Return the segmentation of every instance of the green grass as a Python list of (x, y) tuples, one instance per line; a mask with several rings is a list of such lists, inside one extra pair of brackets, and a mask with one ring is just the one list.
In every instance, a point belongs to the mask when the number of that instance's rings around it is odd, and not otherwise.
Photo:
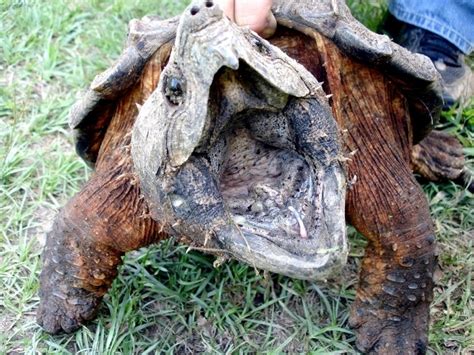
[[(78, 190), (91, 172), (74, 153), (72, 138), (67, 128), (68, 111), (80, 91), (84, 89), (97, 73), (109, 66), (120, 53), (125, 38), (128, 20), (150, 13), (159, 13), (163, 18), (178, 13), (185, 5), (185, 1), (157, 0), (84, 0), (80, 1), (0, 0), (0, 158), (0, 353), (73, 353), (96, 354), (174, 352), (180, 353), (201, 352), (213, 353), (269, 351), (303, 352), (317, 349), (316, 353), (354, 353), (354, 335), (347, 326), (348, 307), (353, 299), (358, 267), (365, 242), (351, 232), (351, 259), (342, 276), (323, 284), (299, 281), (276, 275), (258, 274), (252, 268), (236, 262), (227, 263), (217, 269), (212, 266), (213, 258), (196, 252), (186, 253), (186, 248), (169, 241), (157, 246), (128, 254), (119, 277), (106, 297), (98, 319), (74, 334), (52, 337), (42, 332), (34, 320), (38, 299), (39, 257), (45, 236), (56, 211)], [(432, 308), (432, 325), (430, 335), (430, 348), (439, 354), (474, 351), (474, 300), (472, 296), (474, 221), (472, 195), (452, 184), (426, 184), (424, 188), (429, 200), (440, 243), (440, 278)], [(474, 155), (474, 104), (462, 110), (454, 110), (445, 115), (441, 127), (452, 132), (464, 143), (472, 170)], [(380, 1), (371, 1), (375, 7), (353, 0), (352, 9), (372, 28), (376, 27), (386, 8)]]

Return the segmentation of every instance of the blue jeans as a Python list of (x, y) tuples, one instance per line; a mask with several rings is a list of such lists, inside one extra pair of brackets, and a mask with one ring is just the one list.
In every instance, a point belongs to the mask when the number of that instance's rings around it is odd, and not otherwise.
[(389, 11), (399, 20), (435, 33), (444, 38), (456, 46), (467, 55), (474, 50), (474, 0), (391, 0), (389, 4)]

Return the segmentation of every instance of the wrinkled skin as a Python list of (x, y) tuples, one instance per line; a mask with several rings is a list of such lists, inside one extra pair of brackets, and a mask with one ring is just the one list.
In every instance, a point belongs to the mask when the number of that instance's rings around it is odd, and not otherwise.
[[(174, 49), (157, 88), (143, 106), (135, 124), (132, 137), (132, 156), (144, 195), (150, 206), (152, 217), (161, 223), (164, 231), (170, 235), (192, 239), (194, 245), (210, 248), (259, 268), (303, 279), (322, 279), (345, 261), (347, 253), (344, 216), (345, 181), (337, 127), (320, 84), (306, 70), (277, 49), (247, 30), (239, 28), (224, 16), (220, 8), (194, 5), (181, 18)], [(243, 84), (240, 77), (248, 78)]]
[[(421, 139), (438, 107), (431, 69), (421, 56), (411, 56), (383, 37), (372, 38), (354, 21), (341, 1), (306, 1), (294, 12), (290, 3), (275, 1), (274, 13), (282, 26), (271, 42), (302, 64), (303, 68), (254, 35), (231, 26), (209, 2), (192, 4), (180, 21), (174, 53), (169, 53), (179, 20), (173, 19), (156, 24), (152, 18), (132, 23), (128, 48), (115, 67), (97, 78), (85, 99), (74, 108), (71, 124), (77, 131), (79, 153), (95, 165), (95, 175), (58, 215), (45, 247), (37, 321), (49, 332), (72, 331), (95, 316), (99, 302), (116, 275), (122, 254), (175, 234), (191, 246), (301, 278), (321, 278), (345, 258), (345, 235), (339, 226), (344, 224), (344, 199), (347, 220), (369, 240), (350, 323), (357, 333), (357, 345), (362, 352), (414, 354), (426, 352), (429, 308), (433, 286), (432, 275), (436, 263), (434, 233), (425, 196), (412, 175), (411, 166), (417, 167), (416, 157), (421, 157), (432, 172), (460, 172), (461, 161), (449, 162), (451, 153), (460, 159), (459, 149), (432, 149), (430, 144), (412, 149), (414, 140)], [(210, 26), (218, 24), (230, 38), (207, 48), (208, 63), (185, 61), (212, 41), (212, 35), (192, 43), (192, 34), (207, 28), (203, 22)], [(273, 75), (269, 59), (278, 58), (285, 76)], [(332, 95), (330, 111), (325, 95), (311, 74), (324, 84), (324, 92)], [(290, 263), (273, 264), (282, 254), (291, 256)], [(282, 27), (290, 24), (311, 37)], [(244, 239), (235, 234), (236, 225), (246, 234)], [(251, 185), (248, 180), (249, 170), (258, 184)], [(320, 256), (325, 253), (339, 262), (333, 263)], [(344, 175), (351, 182), (345, 196)], [(342, 174), (341, 162), (346, 161), (346, 175)], [(327, 11), (337, 3), (340, 12)], [(416, 113), (417, 121), (413, 123), (409, 113)], [(309, 12), (325, 16), (308, 17)], [(320, 196), (332, 196), (326, 203)], [(190, 92), (198, 95), (188, 101)], [(361, 64), (373, 60), (373, 66)]]

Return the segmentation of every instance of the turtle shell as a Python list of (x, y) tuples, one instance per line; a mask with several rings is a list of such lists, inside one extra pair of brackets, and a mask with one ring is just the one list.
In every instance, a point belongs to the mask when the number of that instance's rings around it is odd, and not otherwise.
[(95, 77), (89, 88), (75, 104), (71, 110), (69, 118), (69, 126), (74, 131), (76, 146), (76, 152), (88, 163), (94, 167), (99, 150), (110, 122), (114, 114), (114, 110), (118, 101), (139, 79), (146, 64), (156, 51), (163, 46), (174, 40), (179, 20), (178, 17), (163, 21), (151, 16), (138, 20), (132, 20), (129, 25), (129, 33), (126, 47), (113, 66)]
[[(320, 34), (332, 41), (344, 54), (366, 65), (375, 67), (390, 78), (406, 97), (410, 113), (414, 143), (419, 142), (429, 133), (439, 117), (442, 105), (440, 77), (430, 59), (422, 55), (413, 53), (391, 41), (388, 36), (376, 34), (365, 27), (352, 16), (349, 9), (343, 0), (304, 0), (294, 1), (274, 0), (272, 10), (280, 26), (292, 28), (312, 37)], [(145, 17), (140, 20), (131, 20), (129, 27), (129, 33), (126, 48), (113, 66), (95, 78), (87, 91), (71, 110), (69, 124), (75, 133), (77, 153), (89, 164), (94, 165), (103, 139), (113, 115), (117, 101), (139, 78), (145, 65), (154, 53), (164, 45), (174, 40), (180, 17), (162, 21), (157, 17)]]

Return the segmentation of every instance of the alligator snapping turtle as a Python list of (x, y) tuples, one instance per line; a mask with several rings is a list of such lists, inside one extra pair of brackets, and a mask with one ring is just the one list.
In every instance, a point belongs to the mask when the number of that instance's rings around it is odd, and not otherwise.
[(343, 1), (308, 0), (296, 2), (274, 1), (273, 11), (280, 25), (271, 43), (231, 23), (212, 1), (194, 1), (181, 17), (163, 21), (151, 16), (131, 22), (128, 46), (115, 65), (95, 79), (86, 95), (73, 107), (70, 124), (75, 129), (78, 154), (95, 167), (95, 173), (81, 191), (60, 211), (49, 234), (43, 256), (38, 321), (49, 333), (70, 332), (94, 317), (100, 301), (114, 279), (123, 254), (173, 235), (193, 247), (227, 258), (232, 257), (264, 269), (303, 279), (323, 279), (348, 257), (344, 218), (369, 240), (350, 323), (356, 329), (358, 346), (362, 351), (409, 353), (422, 353), (426, 349), (429, 305), (432, 297), (432, 276), (436, 261), (434, 232), (426, 200), (413, 175), (411, 166), (430, 179), (461, 177), (464, 163), (461, 147), (440, 133), (426, 144), (413, 145), (428, 135), (441, 107), (437, 73), (427, 57), (410, 53), (385, 37), (372, 33), (354, 19)]

